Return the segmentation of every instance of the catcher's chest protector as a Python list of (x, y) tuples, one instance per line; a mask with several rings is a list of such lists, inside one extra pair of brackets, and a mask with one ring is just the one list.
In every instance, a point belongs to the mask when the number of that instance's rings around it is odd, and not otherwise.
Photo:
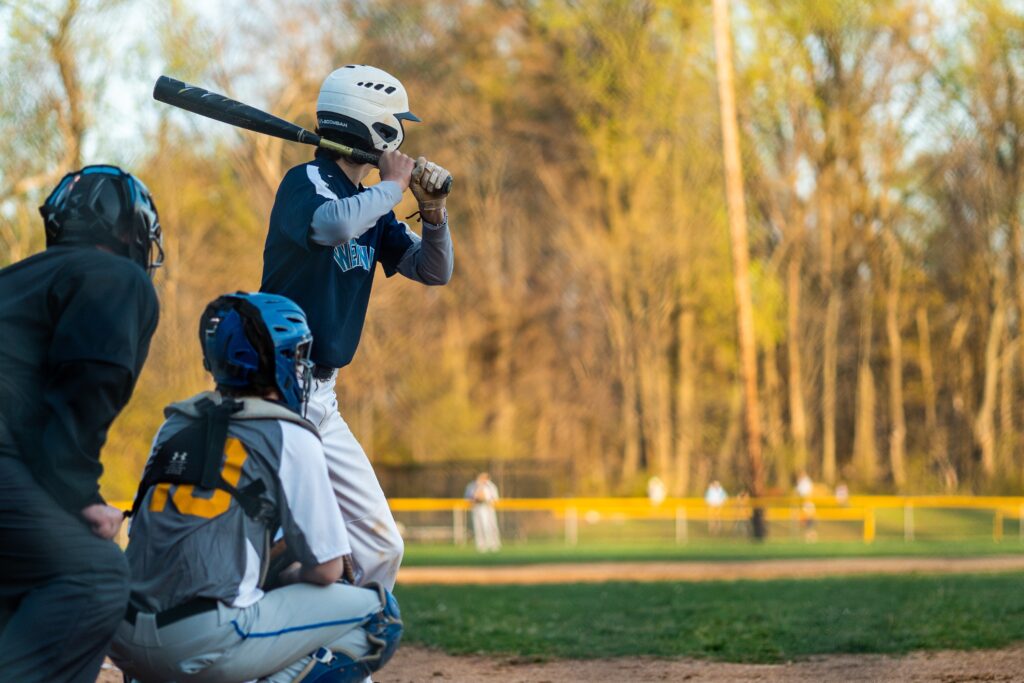
[(206, 397), (195, 405), (200, 417), (195, 423), (183, 429), (165, 442), (150, 459), (134, 500), (131, 515), (135, 514), (141, 505), (149, 489), (158, 484), (165, 483), (177, 485), (186, 484), (205, 489), (219, 489), (227, 492), (236, 499), (246, 514), (255, 520), (269, 522), (274, 514), (273, 506), (260, 495), (267, 489), (263, 480), (257, 480), (239, 490), (224, 480), (221, 474), (228, 428), (232, 416), (243, 410), (245, 404), (226, 398), (219, 404)]

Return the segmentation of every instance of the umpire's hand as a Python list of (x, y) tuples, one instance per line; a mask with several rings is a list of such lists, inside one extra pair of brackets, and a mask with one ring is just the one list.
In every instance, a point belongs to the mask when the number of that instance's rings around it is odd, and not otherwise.
[(112, 540), (118, 533), (124, 518), (124, 513), (119, 509), (103, 504), (94, 504), (82, 509), (80, 514), (88, 523), (93, 534), (106, 540)]

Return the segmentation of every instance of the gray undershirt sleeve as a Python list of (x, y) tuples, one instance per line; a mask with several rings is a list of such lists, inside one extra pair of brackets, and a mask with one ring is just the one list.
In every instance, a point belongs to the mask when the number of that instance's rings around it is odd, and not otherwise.
[(435, 225), (424, 221), (422, 238), (406, 227), (407, 232), (413, 240), (413, 244), (409, 246), (398, 265), (398, 271), (407, 278), (428, 285), (445, 285), (451, 280), (454, 264), (454, 251), (447, 220), (441, 224)]
[(325, 246), (338, 246), (362, 235), (374, 226), (379, 218), (387, 213), (402, 200), (402, 192), (398, 184), (392, 181), (384, 181), (353, 196), (341, 199), (334, 198), (321, 205), (314, 213), (310, 228), (310, 240), (314, 243)]

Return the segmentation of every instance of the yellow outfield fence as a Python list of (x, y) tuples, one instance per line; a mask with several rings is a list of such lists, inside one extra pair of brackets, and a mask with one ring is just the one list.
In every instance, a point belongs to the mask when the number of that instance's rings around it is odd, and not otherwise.
[[(811, 498), (785, 497), (728, 500), (723, 506), (710, 506), (702, 498), (668, 498), (656, 505), (647, 498), (541, 498), (503, 499), (494, 504), (499, 512), (545, 512), (563, 521), (565, 541), (572, 546), (578, 542), (581, 519), (614, 519), (620, 521), (665, 520), (673, 523), (676, 543), (685, 543), (690, 535), (689, 528), (692, 521), (718, 525), (723, 522), (740, 523), (749, 520), (754, 506), (763, 508), (768, 522), (788, 522), (797, 527), (811, 529), (819, 522), (853, 522), (859, 524), (861, 541), (871, 544), (876, 538), (879, 512), (889, 515), (902, 513), (900, 522), (904, 541), (915, 540), (915, 513), (927, 510), (972, 511), (976, 514), (992, 514), (991, 536), (994, 541), (1003, 541), (1005, 523), (1015, 521), (1020, 540), (1024, 541), (1024, 497), (932, 496), (851, 496), (843, 502), (829, 496), (816, 496)], [(441, 498), (400, 498), (389, 501), (393, 513), (447, 513), (451, 515), (450, 530), (442, 526), (424, 527), (433, 531), (432, 538), (449, 538), (459, 545), (467, 540), (467, 513), (473, 505), (469, 500)], [(419, 536), (413, 527), (411, 536)]]
[[(505, 513), (544, 513), (558, 520), (566, 543), (573, 546), (578, 542), (581, 523), (587, 524), (595, 520), (614, 520), (618, 522), (661, 521), (671, 523), (676, 544), (688, 542), (692, 523), (706, 523), (709, 529), (726, 522), (738, 525), (748, 521), (755, 506), (763, 508), (768, 522), (789, 523), (795, 531), (813, 529), (818, 522), (851, 522), (859, 525), (859, 537), (865, 543), (873, 543), (877, 534), (879, 514), (884, 514), (891, 525), (893, 516), (898, 517), (904, 541), (914, 541), (917, 530), (915, 522), (917, 513), (924, 511), (971, 511), (975, 515), (991, 514), (991, 539), (1002, 542), (1007, 522), (1016, 531), (1020, 541), (1024, 543), (1024, 497), (940, 496), (860, 496), (854, 495), (842, 502), (831, 496), (731, 499), (721, 506), (710, 506), (702, 498), (667, 498), (656, 505), (647, 498), (582, 497), (578, 498), (508, 498), (495, 502), (496, 510)], [(469, 538), (468, 513), (474, 504), (466, 499), (448, 498), (395, 498), (388, 502), (399, 521), (422, 512), (448, 522), (429, 525), (402, 524), (408, 540), (442, 540), (462, 544)], [(127, 510), (131, 502), (118, 502), (113, 504)]]

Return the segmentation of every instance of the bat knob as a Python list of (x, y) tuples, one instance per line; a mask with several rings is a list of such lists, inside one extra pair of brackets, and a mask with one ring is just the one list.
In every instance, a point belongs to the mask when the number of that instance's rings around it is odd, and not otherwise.
[(446, 196), (450, 194), (453, 181), (453, 178), (450, 174), (445, 181), (440, 189), (440, 193)]

